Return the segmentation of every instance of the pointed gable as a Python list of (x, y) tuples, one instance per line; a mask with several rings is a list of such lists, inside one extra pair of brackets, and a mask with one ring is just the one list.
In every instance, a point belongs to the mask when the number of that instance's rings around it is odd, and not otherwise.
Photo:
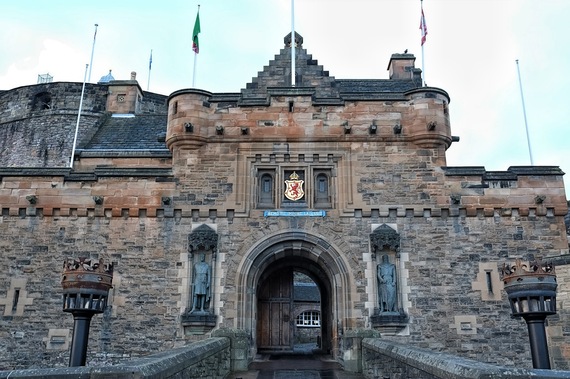
[(303, 47), (303, 37), (295, 32), (295, 67), (296, 75), (294, 88), (291, 84), (291, 32), (284, 37), (284, 46), (269, 64), (263, 68), (241, 92), (238, 99), (236, 94), (215, 94), (211, 101), (218, 102), (237, 101), (238, 106), (269, 106), (271, 96), (311, 96), (313, 105), (343, 105), (346, 100), (356, 101), (361, 100), (405, 100), (405, 93), (421, 87), (421, 70), (413, 67), (415, 58), (412, 54), (396, 54), (392, 57), (391, 62), (397, 59), (402, 60), (399, 75), (393, 75), (392, 70), (390, 79), (336, 79), (328, 73)]
[(335, 78), (330, 76), (328, 72), (302, 47), (303, 37), (295, 32), (296, 74), (295, 87), (291, 87), (291, 32), (284, 39), (285, 46), (264, 68), (241, 92), (241, 105), (262, 105), (267, 103), (270, 95), (293, 95), (297, 94), (310, 95), (317, 101), (327, 99), (327, 102), (340, 102), (339, 92), (337, 88)]

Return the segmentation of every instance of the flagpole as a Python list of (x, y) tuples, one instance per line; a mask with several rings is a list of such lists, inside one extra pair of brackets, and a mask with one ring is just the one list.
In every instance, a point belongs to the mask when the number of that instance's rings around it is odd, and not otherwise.
[(422, 85), (425, 86), (426, 86), (426, 82), (425, 78), (426, 78), (425, 72), (425, 68), (424, 57), (425, 57), (424, 52), (424, 48), (423, 43), (421, 47), (422, 59), (422, 75), (423, 81)]
[(425, 63), (424, 45), (427, 33), (427, 28), (425, 23), (425, 19), (423, 9), (423, 0), (420, 0), (421, 8), (421, 16), (420, 27), (422, 39), (421, 38), (421, 43), (422, 65), (422, 86), (426, 86)]
[(295, 43), (296, 38), (295, 37), (294, 11), (294, 0), (291, 0), (291, 79), (292, 87), (295, 87), (296, 83), (296, 73), (295, 60), (296, 56)]
[(521, 78), (519, 66), (519, 60), (517, 59), (516, 61), (519, 85), (521, 97), (522, 105), (524, 119), (526, 132), (527, 142), (529, 154), (531, 166), (534, 166), (533, 158), (530, 139), (526, 113), (525, 107), (525, 103), (523, 93), (522, 83)]
[(91, 56), (89, 66), (89, 75), (87, 81), (90, 82), (92, 66), (93, 62), (94, 51), (96, 39), (98, 24), (95, 24), (95, 29), (93, 41), (92, 48)]
[(195, 78), (196, 74), (197, 56), (199, 54), (195, 53), (194, 58), (193, 75), (192, 84), (192, 88), (195, 88)]
[[(195, 88), (196, 69), (197, 63), (197, 59), (198, 51), (194, 50), (195, 55), (194, 56), (193, 76), (192, 81), (192, 88)], [(199, 13), (200, 5), (198, 4), (197, 20), (199, 20)], [(196, 23), (194, 27), (194, 29), (197, 29), (196, 28)], [(200, 29), (199, 23), (198, 25), (198, 29)], [(194, 33), (196, 31), (195, 30), (192, 32)], [(198, 30), (198, 32), (199, 34), (200, 30)], [(198, 44), (198, 48), (199, 50), (199, 46)], [(193, 37), (194, 39), (194, 34)]]
[(147, 91), (149, 91), (150, 81), (151, 74), (152, 58), (152, 48), (151, 50), (149, 62), (149, 69), (147, 85)]
[(72, 145), (71, 156), (69, 166), (71, 168), (73, 168), (74, 158), (78, 135), (80, 119), (81, 115), (83, 99), (84, 95), (87, 76), (89, 65), (90, 64), (86, 64), (84, 79), (82, 87), (81, 96), (80, 100), (78, 113), (75, 130), (73, 143)]

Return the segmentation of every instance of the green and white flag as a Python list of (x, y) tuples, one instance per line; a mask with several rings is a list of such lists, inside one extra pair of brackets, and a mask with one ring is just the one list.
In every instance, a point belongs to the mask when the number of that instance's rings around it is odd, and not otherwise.
[(201, 31), (200, 28), (200, 24), (199, 13), (198, 11), (197, 15), (193, 31), (192, 42), (193, 40), (192, 49), (197, 55), (199, 52), (199, 40), (198, 35)]

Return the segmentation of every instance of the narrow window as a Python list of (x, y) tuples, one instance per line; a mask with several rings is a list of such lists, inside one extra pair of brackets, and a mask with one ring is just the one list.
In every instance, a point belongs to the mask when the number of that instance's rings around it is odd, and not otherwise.
[(12, 312), (16, 312), (19, 300), (20, 294), (20, 289), (18, 288), (17, 287), (14, 291), (14, 296), (12, 306)]
[(315, 206), (323, 208), (327, 208), (331, 207), (330, 187), (329, 182), (329, 177), (328, 173), (324, 172), (318, 172), (315, 177), (314, 192)]
[(491, 275), (491, 271), (485, 271), (486, 277), (487, 288), (489, 293), (493, 293), (492, 279)]
[(263, 170), (259, 172), (258, 193), (258, 206), (262, 208), (267, 208), (274, 207), (274, 172), (270, 170)]
[(294, 103), (293, 101), (289, 101), (289, 112), (293, 112), (294, 108)]

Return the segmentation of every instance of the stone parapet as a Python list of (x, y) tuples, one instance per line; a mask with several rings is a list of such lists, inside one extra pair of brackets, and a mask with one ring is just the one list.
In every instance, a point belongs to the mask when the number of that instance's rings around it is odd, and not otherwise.
[(535, 378), (547, 379), (570, 378), (570, 371), (540, 370), (507, 367), (488, 364), (440, 352), (422, 349), (408, 345), (404, 345), (378, 338), (367, 338), (362, 341), (363, 353), (363, 372), (366, 378), (412, 378), (435, 379), (458, 379), (481, 378), (512, 379)]
[(211, 338), (207, 340), (195, 342), (183, 347), (132, 360), (120, 365), (103, 367), (86, 367), (54, 368), (0, 371), (0, 379), (14, 378), (63, 379), (82, 378), (86, 379), (105, 378), (125, 379), (138, 378), (158, 378), (165, 379), (194, 378), (223, 379), (230, 373), (229, 361), (230, 343), (229, 338)]

